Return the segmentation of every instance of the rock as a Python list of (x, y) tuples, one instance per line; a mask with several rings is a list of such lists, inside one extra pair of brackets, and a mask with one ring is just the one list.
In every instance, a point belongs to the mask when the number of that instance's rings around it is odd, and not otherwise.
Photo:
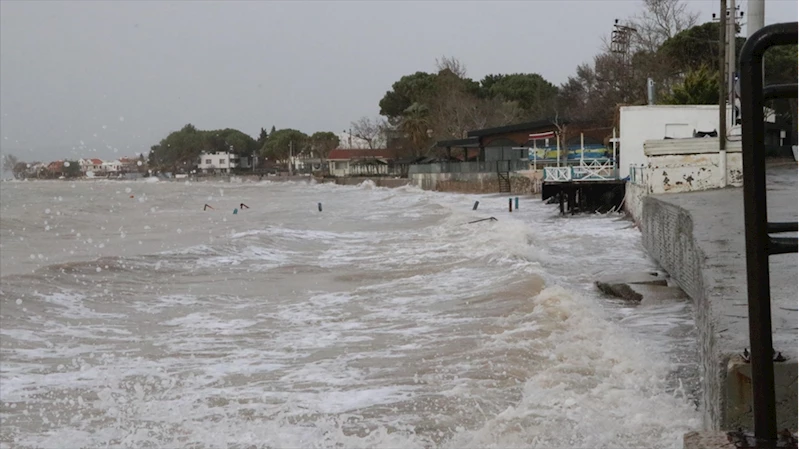
[(654, 272), (646, 272), (644, 273), (633, 273), (622, 275), (611, 276), (595, 281), (595, 284), (603, 293), (629, 301), (658, 302), (666, 300), (683, 300), (688, 298), (680, 288), (667, 286), (666, 278), (662, 274)]
[(725, 432), (691, 432), (684, 435), (683, 444), (684, 449), (735, 449), (736, 447), (728, 438)]
[(619, 283), (615, 284), (597, 283), (597, 285), (603, 293), (629, 301), (642, 301), (642, 296), (636, 292), (627, 284)]

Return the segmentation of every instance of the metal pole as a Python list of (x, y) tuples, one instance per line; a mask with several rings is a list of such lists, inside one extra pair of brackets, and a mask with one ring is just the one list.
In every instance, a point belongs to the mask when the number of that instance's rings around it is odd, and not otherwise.
[(727, 48), (726, 44), (727, 20), (727, 4), (726, 0), (720, 0), (719, 33), (719, 51), (720, 55), (719, 86), (719, 148), (720, 154), (726, 150), (726, 103), (727, 91), (725, 87), (726, 81), (725, 71), (726, 69), (726, 59)]
[(293, 141), (290, 141), (289, 149), (290, 153), (289, 158), (289, 176), (293, 176)]
[(769, 234), (766, 179), (766, 163), (764, 151), (765, 126), (763, 112), (765, 95), (762, 88), (763, 72), (763, 55), (770, 46), (796, 44), (797, 23), (772, 24), (757, 32), (746, 41), (741, 53), (742, 155), (744, 186), (743, 190), (746, 246), (747, 288), (749, 320), (749, 336), (751, 347), (751, 364), (754, 429), (755, 439), (768, 442), (759, 447), (776, 447), (777, 429), (769, 271), (769, 254), (777, 254)]
[(580, 161), (581, 167), (584, 163), (584, 135), (581, 131), (581, 150)]
[(748, 0), (747, 7), (747, 37), (751, 37), (756, 31), (764, 27), (764, 12), (765, 0)]
[(727, 88), (730, 110), (730, 117), (729, 128), (733, 128), (736, 124), (735, 119), (735, 84), (736, 62), (736, 26), (737, 22), (736, 11), (736, 0), (730, 0), (729, 16), (727, 18), (727, 25), (728, 29), (727, 36), (727, 57), (728, 65)]
[(616, 149), (617, 151), (617, 146), (616, 129), (614, 125), (613, 129), (612, 138), (612, 150), (613, 152), (611, 157), (612, 157), (613, 164), (614, 178), (617, 178), (617, 166), (619, 166), (619, 161), (617, 160)]

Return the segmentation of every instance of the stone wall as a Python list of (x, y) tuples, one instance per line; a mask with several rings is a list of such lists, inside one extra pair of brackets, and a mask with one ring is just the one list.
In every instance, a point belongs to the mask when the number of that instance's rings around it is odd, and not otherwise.
[[(411, 174), (411, 180), (413, 184), (423, 189), (445, 192), (486, 194), (491, 193), (499, 193), (499, 181), (497, 173), (438, 173), (434, 174)], [(510, 173), (511, 194), (524, 195), (539, 194), (541, 186), (541, 171), (530, 171)]]
[(632, 219), (636, 226), (640, 224), (643, 214), (643, 203), (644, 199), (647, 195), (647, 190), (645, 185), (627, 182), (625, 187), (624, 210)]
[[(752, 402), (750, 365), (740, 357), (745, 348), (749, 347), (745, 247), (743, 240), (743, 212), (742, 189), (720, 189), (674, 195), (647, 196), (643, 198), (640, 224), (644, 245), (648, 252), (672, 278), (693, 299), (698, 337), (702, 396), (700, 404), (704, 427), (711, 430), (733, 430), (740, 427), (752, 430)], [(771, 280), (774, 349), (782, 353), (788, 361), (774, 364), (778, 427), (797, 431), (797, 337), (796, 332), (797, 256), (793, 254), (771, 258), (769, 265)], [(780, 187), (784, 192), (771, 191), (768, 214), (779, 221), (796, 221), (795, 180)]]
[(706, 427), (714, 428), (713, 423), (719, 423), (721, 419), (721, 386), (724, 380), (722, 376), (726, 371), (721, 365), (727, 364), (725, 360), (719, 360), (715, 340), (716, 331), (715, 324), (709, 317), (709, 310), (703, 290), (701, 271), (701, 262), (704, 258), (696, 244), (693, 237), (693, 224), (691, 216), (683, 209), (650, 196), (643, 198), (642, 204), (641, 227), (644, 245), (648, 252), (659, 264), (693, 300), (695, 308), (695, 321), (698, 329), (699, 341), (700, 368), (702, 395), (700, 408)]
[(376, 186), (381, 187), (394, 188), (409, 185), (412, 181), (409, 179), (398, 178), (376, 177), (339, 177), (335, 178), (332, 178), (337, 185), (358, 185), (366, 181), (370, 180), (375, 183)]
[[(648, 157), (647, 178), (649, 186), (649, 193), (657, 194), (662, 193), (673, 193), (704, 190), (721, 187), (720, 157), (718, 153), (700, 154), (662, 155)], [(726, 168), (727, 172), (726, 185), (738, 187), (743, 185), (741, 152), (736, 153), (727, 153)]]

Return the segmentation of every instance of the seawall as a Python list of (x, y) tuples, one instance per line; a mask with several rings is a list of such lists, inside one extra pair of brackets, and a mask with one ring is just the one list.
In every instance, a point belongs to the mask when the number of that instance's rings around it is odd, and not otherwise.
[[(426, 190), (460, 193), (475, 193), (482, 194), (499, 192), (499, 179), (497, 173), (418, 173), (410, 175), (412, 184)], [(530, 171), (513, 172), (509, 174), (511, 193), (524, 195), (541, 193), (541, 182), (543, 175), (541, 170), (528, 170)]]
[[(645, 196), (645, 192), (632, 191), (640, 206), (628, 206), (628, 210), (640, 225), (644, 245), (649, 253), (693, 300), (699, 337), (700, 366), (702, 390), (701, 408), (705, 430), (719, 430), (752, 429), (752, 412), (751, 371), (742, 354), (749, 345), (742, 187), (696, 192)], [(774, 348), (788, 360), (775, 363), (778, 428), (797, 431), (797, 254), (786, 254), (770, 257), (771, 292)], [(768, 201), (770, 221), (797, 221), (797, 177), (795, 164), (770, 168)]]

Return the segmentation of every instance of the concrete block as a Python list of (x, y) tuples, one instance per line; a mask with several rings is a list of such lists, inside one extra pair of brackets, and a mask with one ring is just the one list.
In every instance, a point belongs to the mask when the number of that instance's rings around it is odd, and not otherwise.
[(661, 303), (665, 301), (678, 301), (687, 299), (687, 295), (678, 287), (673, 287), (657, 284), (628, 284), (624, 283), (618, 284), (604, 284), (598, 284), (599, 289), (605, 293), (621, 299), (649, 304)]
[(598, 286), (602, 285), (621, 284), (638, 284), (667, 285), (666, 277), (662, 273), (654, 272), (633, 272), (621, 274), (611, 275), (601, 277), (594, 282)]
[[(739, 428), (752, 429), (753, 417), (753, 407), (751, 369), (751, 365), (745, 362), (741, 356), (731, 357), (728, 363), (726, 381), (726, 424), (728, 429), (735, 429)], [(789, 360), (785, 362), (775, 362), (775, 388), (777, 400), (777, 430), (787, 429), (796, 432), (797, 406), (797, 362)]]
[(595, 281), (595, 284), (599, 290), (606, 294), (629, 301), (641, 301), (645, 295), (647, 286), (653, 286), (666, 287), (667, 283), (666, 279), (662, 274), (655, 272), (636, 272), (624, 274), (605, 276)]
[(637, 284), (630, 285), (631, 290), (640, 295), (642, 304), (651, 304), (660, 303), (668, 301), (681, 301), (689, 299), (687, 295), (678, 287), (658, 285)]
[(726, 433), (722, 432), (691, 432), (684, 435), (683, 442), (684, 449), (736, 449), (736, 447), (729, 439)]

